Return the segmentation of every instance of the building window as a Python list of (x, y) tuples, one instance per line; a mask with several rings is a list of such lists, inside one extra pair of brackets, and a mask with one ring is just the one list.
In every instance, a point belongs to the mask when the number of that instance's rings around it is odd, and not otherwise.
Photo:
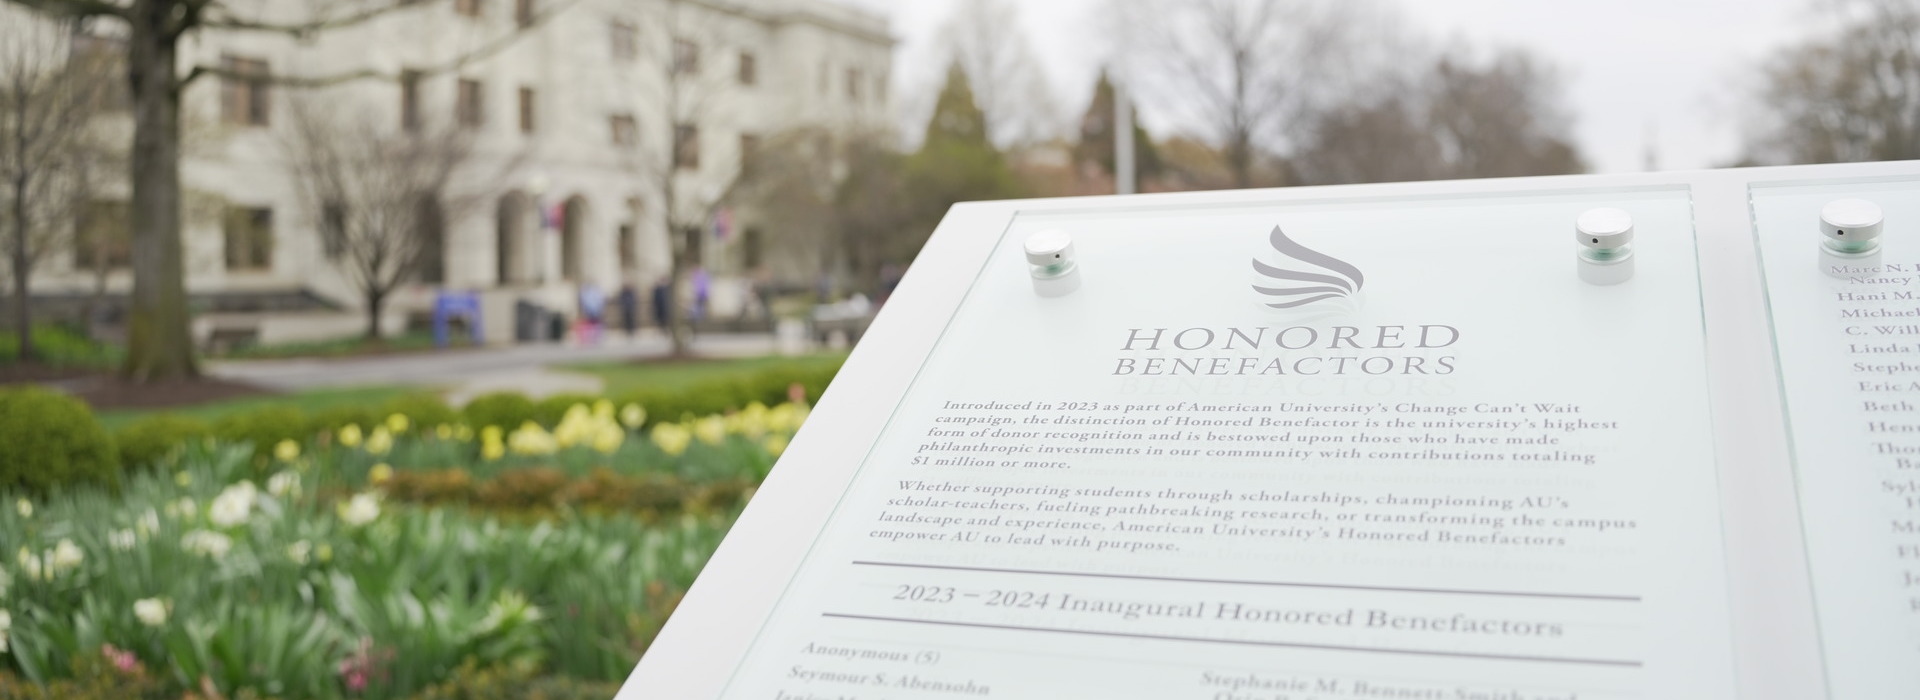
[(758, 135), (742, 133), (740, 137), (739, 145), (740, 153), (740, 160), (739, 167), (741, 176), (748, 176), (751, 172), (753, 163), (758, 156), (760, 148), (760, 139)]
[(630, 222), (619, 225), (617, 238), (619, 249), (618, 254), (620, 267), (622, 271), (630, 272), (638, 269), (636, 233), (636, 226)]
[(738, 82), (742, 85), (751, 86), (757, 84), (757, 58), (753, 53), (743, 52), (739, 55)]
[(698, 169), (700, 158), (699, 131), (697, 126), (686, 124), (682, 124), (674, 126), (674, 147), (673, 151), (675, 168), (683, 169)]
[(268, 64), (263, 60), (249, 59), (229, 55), (221, 57), (223, 117), (227, 123), (260, 126), (269, 124), (269, 75)]
[(416, 267), (418, 279), (422, 283), (432, 285), (444, 284), (446, 277), (444, 216), (439, 202), (431, 196), (422, 196), (416, 205), (416, 228), (419, 258)]
[(823, 61), (820, 66), (819, 79), (819, 94), (826, 95), (830, 93), (830, 77), (831, 69), (827, 62)]
[(482, 14), (482, 0), (455, 0), (454, 5), (457, 14), (470, 17), (480, 17)]
[(327, 202), (322, 208), (320, 225), (323, 254), (329, 259), (338, 259), (346, 252), (348, 236), (347, 210), (344, 204), (337, 202)]
[(484, 124), (484, 92), (482, 83), (476, 80), (462, 79), (458, 82), (457, 103), (457, 117), (460, 125), (468, 128), (478, 127)]
[(226, 269), (230, 271), (265, 271), (271, 268), (273, 245), (272, 210), (267, 208), (232, 207), (227, 210), (224, 225), (225, 259)]
[(637, 144), (637, 123), (634, 116), (630, 114), (618, 114), (610, 117), (610, 126), (611, 140), (613, 144), (623, 146), (631, 146)]
[(885, 75), (875, 75), (873, 95), (874, 93), (876, 101), (883, 102), (886, 100), (887, 88), (887, 80)]
[(421, 126), (420, 101), (420, 84), (422, 77), (420, 71), (410, 70), (402, 70), (399, 79), (401, 94), (401, 125), (404, 130), (411, 132), (418, 131)]
[(518, 93), (518, 105), (519, 127), (522, 134), (533, 134), (536, 130), (536, 94), (534, 89), (529, 87), (520, 87)]
[(631, 61), (637, 58), (637, 29), (633, 24), (625, 20), (615, 20), (610, 24), (611, 52), (614, 59), (624, 61)]
[(87, 202), (77, 213), (74, 257), (76, 269), (116, 269), (129, 267), (131, 255), (130, 203), (125, 201), (102, 201)]
[(682, 39), (677, 39), (673, 41), (672, 69), (675, 74), (696, 74), (699, 70), (699, 48), (694, 42)]
[(861, 71), (859, 69), (851, 68), (846, 70), (846, 95), (849, 101), (857, 103), (860, 101), (860, 89), (862, 81)]
[(529, 26), (533, 23), (535, 16), (535, 4), (534, 0), (515, 0), (515, 20), (519, 27), (525, 27)]

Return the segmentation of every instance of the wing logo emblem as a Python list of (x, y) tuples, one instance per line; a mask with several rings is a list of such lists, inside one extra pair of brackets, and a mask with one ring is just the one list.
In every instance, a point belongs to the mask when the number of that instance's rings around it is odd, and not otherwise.
[(1265, 305), (1278, 309), (1295, 308), (1330, 299), (1349, 298), (1358, 293), (1364, 285), (1364, 277), (1358, 268), (1346, 262), (1311, 249), (1288, 237), (1277, 225), (1269, 237), (1272, 248), (1278, 255), (1278, 261), (1289, 269), (1266, 263), (1256, 256), (1251, 263), (1259, 278), (1253, 289), (1266, 297)]

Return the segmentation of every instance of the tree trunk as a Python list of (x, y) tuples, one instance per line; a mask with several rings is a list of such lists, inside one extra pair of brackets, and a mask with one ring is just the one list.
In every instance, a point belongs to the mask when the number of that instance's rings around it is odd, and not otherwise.
[(673, 250), (669, 290), (670, 321), (668, 325), (672, 356), (678, 358), (692, 356), (691, 344), (693, 339), (693, 306), (688, 302), (686, 289), (690, 267), (691, 246), (688, 237), (698, 233), (691, 233), (675, 225), (670, 225)]
[(28, 242), (28, 224), (26, 182), (24, 174), (15, 179), (12, 207), (13, 245), (10, 254), (12, 266), (14, 320), (18, 342), (17, 360), (24, 364), (37, 359), (37, 352), (33, 342), (28, 279), (31, 265)]
[(176, 74), (177, 39), (169, 30), (179, 9), (177, 0), (137, 0), (131, 8), (128, 67), (135, 112), (134, 142), (131, 157), (132, 268), (134, 281), (129, 303), (127, 360), (122, 374), (131, 381), (144, 382), (197, 377), (198, 373), (193, 351), (184, 278), (180, 162), (180, 83)]
[(365, 338), (370, 342), (377, 342), (382, 338), (380, 323), (386, 296), (382, 291), (368, 290), (366, 294), (367, 310), (367, 325), (365, 331)]

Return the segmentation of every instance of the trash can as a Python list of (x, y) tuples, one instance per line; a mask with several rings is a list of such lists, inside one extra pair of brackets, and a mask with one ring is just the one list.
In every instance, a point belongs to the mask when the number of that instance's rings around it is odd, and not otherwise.
[(514, 321), (514, 338), (516, 342), (536, 342), (547, 338), (553, 314), (541, 305), (522, 299), (515, 302)]

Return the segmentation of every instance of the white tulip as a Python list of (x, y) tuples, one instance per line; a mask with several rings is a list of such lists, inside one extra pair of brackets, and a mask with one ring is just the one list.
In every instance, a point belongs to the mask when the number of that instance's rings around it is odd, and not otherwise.
[(184, 550), (218, 560), (224, 557), (232, 547), (233, 543), (231, 538), (223, 534), (206, 530), (196, 530), (186, 534), (182, 539), (181, 545)]
[(352, 497), (348, 502), (337, 505), (337, 513), (341, 520), (351, 526), (358, 526), (368, 524), (379, 517), (379, 506), (375, 495), (371, 493), (361, 493)]
[(209, 511), (209, 520), (218, 527), (233, 527), (245, 523), (251, 513), (252, 507), (258, 494), (257, 488), (249, 481), (242, 481), (224, 489), (212, 502)]
[(292, 471), (282, 471), (270, 477), (267, 483), (267, 491), (276, 498), (286, 498), (292, 495), (298, 495), (300, 488), (300, 479), (298, 474)]
[(62, 538), (52, 552), (51, 567), (57, 573), (63, 573), (79, 566), (84, 558), (84, 552), (77, 547), (70, 539)]
[(158, 627), (165, 624), (168, 616), (168, 612), (166, 604), (158, 598), (149, 598), (136, 601), (133, 605), (133, 610), (137, 619), (144, 624), (153, 627)]

